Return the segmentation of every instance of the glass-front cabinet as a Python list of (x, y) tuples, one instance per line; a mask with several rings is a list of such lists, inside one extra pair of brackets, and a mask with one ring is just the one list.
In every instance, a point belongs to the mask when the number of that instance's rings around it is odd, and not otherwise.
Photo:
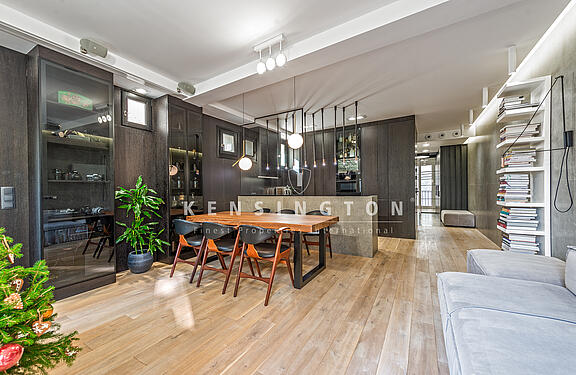
[(337, 138), (337, 167), (336, 190), (338, 195), (361, 195), (361, 189), (360, 156), (360, 145), (359, 138), (353, 128), (347, 128), (343, 131), (339, 131)]
[(113, 119), (112, 99), (113, 83), (46, 60), (39, 60), (39, 114), (40, 140), (41, 216), (41, 257), (45, 259), (50, 270), (50, 281), (57, 289), (67, 287), (103, 276), (115, 273), (113, 226), (114, 192), (113, 157)]

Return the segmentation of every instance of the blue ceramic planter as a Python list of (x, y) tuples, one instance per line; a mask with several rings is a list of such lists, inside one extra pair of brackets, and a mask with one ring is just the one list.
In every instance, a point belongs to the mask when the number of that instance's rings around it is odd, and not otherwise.
[(153, 263), (153, 256), (147, 251), (137, 254), (133, 251), (129, 253), (127, 261), (128, 267), (132, 273), (138, 274), (147, 272), (151, 267)]

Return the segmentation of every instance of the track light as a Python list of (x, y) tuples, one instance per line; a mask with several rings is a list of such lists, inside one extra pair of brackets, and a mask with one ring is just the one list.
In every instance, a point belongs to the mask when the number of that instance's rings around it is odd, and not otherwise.
[(272, 70), (276, 67), (276, 63), (273, 57), (272, 56), (271, 46), (269, 46), (269, 56), (267, 60), (266, 61), (266, 66), (267, 70), (271, 71)]
[(112, 117), (109, 113), (108, 115), (106, 115), (107, 120), (110, 122), (112, 121)]
[(287, 60), (286, 56), (285, 55), (282, 50), (282, 41), (280, 41), (280, 48), (279, 53), (276, 58), (276, 64), (279, 68), (280, 67), (284, 66)]
[(256, 67), (257, 73), (261, 75), (265, 73), (266, 71), (266, 66), (262, 60), (261, 51), (259, 51), (260, 57), (259, 62), (258, 62)]

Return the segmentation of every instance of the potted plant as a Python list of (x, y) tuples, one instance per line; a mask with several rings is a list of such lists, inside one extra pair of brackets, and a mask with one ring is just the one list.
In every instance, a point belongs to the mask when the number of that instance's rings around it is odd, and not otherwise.
[(115, 199), (119, 200), (122, 204), (117, 208), (126, 210), (126, 215), (132, 215), (133, 219), (129, 224), (117, 222), (118, 225), (125, 228), (123, 233), (117, 238), (116, 243), (126, 242), (132, 249), (128, 256), (128, 267), (132, 273), (143, 273), (148, 271), (153, 263), (153, 256), (156, 251), (164, 252), (163, 245), (169, 246), (168, 242), (162, 240), (158, 237), (165, 229), (157, 230), (158, 222), (150, 221), (154, 216), (161, 217), (158, 211), (160, 207), (164, 202), (161, 198), (156, 196), (157, 192), (147, 186), (142, 180), (142, 176), (138, 176), (135, 188), (131, 189), (127, 189), (120, 187), (115, 193)]

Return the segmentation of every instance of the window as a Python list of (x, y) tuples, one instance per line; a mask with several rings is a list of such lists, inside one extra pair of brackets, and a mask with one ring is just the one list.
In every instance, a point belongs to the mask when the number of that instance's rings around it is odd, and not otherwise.
[(218, 157), (225, 158), (233, 159), (239, 157), (239, 133), (234, 131), (218, 127), (218, 137), (219, 141), (218, 148)]
[(254, 141), (250, 140), (246, 140), (245, 143), (245, 152), (246, 156), (250, 157), (254, 157), (255, 155), (255, 148)]
[(152, 130), (151, 121), (151, 110), (150, 99), (124, 91), (122, 93), (122, 108), (123, 112), (122, 121), (122, 125), (148, 130)]
[(281, 143), (280, 152), (280, 166), (285, 167), (286, 165), (286, 148), (285, 144)]

